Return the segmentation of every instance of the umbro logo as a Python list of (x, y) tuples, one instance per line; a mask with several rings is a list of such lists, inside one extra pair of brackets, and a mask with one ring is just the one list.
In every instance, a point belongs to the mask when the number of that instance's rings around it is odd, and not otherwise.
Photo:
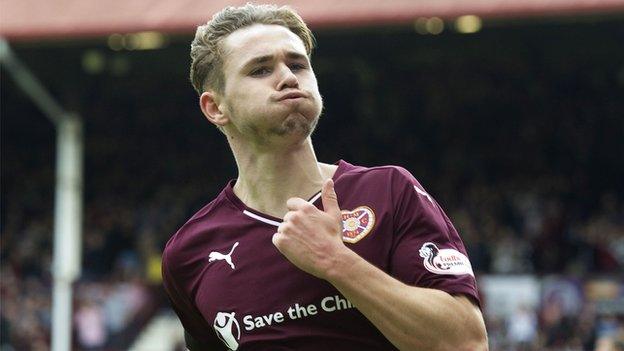
[(228, 254), (224, 254), (216, 251), (210, 252), (209, 257), (209, 262), (211, 262), (219, 260), (223, 260), (227, 262), (231, 267), (234, 271), (235, 267), (235, 266), (232, 260), (232, 256), (231, 256), (235, 249), (239, 244), (239, 242), (236, 242), (231, 249)]

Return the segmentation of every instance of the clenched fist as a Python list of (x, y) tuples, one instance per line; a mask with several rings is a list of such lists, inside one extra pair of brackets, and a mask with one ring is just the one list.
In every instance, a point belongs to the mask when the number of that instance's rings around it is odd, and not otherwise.
[(300, 198), (290, 198), (287, 202), (287, 207), (289, 211), (285, 216), (277, 231), (272, 238), (272, 242), (285, 257), (300, 269), (322, 279), (326, 279), (329, 272), (335, 268), (335, 264), (340, 253), (349, 250), (342, 241), (342, 228), (341, 211), (339, 207), (333, 181), (329, 179), (323, 184), (321, 196), (324, 210), (320, 210), (310, 203)]

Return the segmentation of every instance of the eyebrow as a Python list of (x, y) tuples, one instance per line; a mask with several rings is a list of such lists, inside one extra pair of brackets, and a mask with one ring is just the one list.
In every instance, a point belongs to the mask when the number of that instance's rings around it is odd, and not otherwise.
[[(264, 56), (259, 56), (251, 59), (244, 64), (243, 67), (245, 68), (253, 65), (260, 64), (272, 61), (273, 60), (275, 56), (273, 55), (262, 55)], [(286, 54), (287, 59), (296, 60), (302, 59), (307, 61), (307, 56), (296, 52), (289, 51)]]

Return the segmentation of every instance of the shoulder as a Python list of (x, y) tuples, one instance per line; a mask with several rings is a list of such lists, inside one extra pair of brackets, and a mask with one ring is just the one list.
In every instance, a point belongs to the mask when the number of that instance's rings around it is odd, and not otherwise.
[(433, 199), (427, 194), (425, 190), (418, 181), (408, 170), (403, 167), (395, 165), (386, 165), (371, 167), (367, 167), (348, 165), (343, 167), (343, 171), (336, 180), (336, 192), (345, 205), (352, 202), (372, 201), (396, 215), (396, 211), (402, 206), (419, 206), (427, 204), (420, 201), (419, 197), (424, 196), (433, 204)]
[(414, 176), (408, 170), (403, 167), (395, 165), (385, 165), (369, 167), (348, 164), (344, 172), (340, 175), (340, 179), (349, 180), (357, 180), (371, 182), (376, 182), (391, 183), (396, 187), (420, 185)]
[(168, 241), (165, 246), (162, 259), (164, 268), (170, 271), (182, 268), (187, 268), (198, 260), (203, 259), (203, 250), (205, 246), (209, 241), (205, 239), (211, 236), (233, 212), (223, 192), (213, 200), (203, 207), (187, 220), (172, 236)]

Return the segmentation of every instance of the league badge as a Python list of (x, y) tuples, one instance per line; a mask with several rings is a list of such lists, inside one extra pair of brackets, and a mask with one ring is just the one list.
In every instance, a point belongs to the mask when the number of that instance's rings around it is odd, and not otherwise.
[(375, 215), (371, 208), (365, 206), (361, 206), (351, 211), (345, 210), (341, 211), (343, 226), (342, 233), (343, 241), (349, 243), (356, 243), (367, 235), (373, 229), (375, 222)]
[(419, 251), (420, 257), (424, 258), (423, 263), (425, 268), (429, 271), (436, 274), (462, 275), (465, 274), (474, 275), (471, 265), (467, 257), (460, 252), (454, 249), (439, 249), (434, 243), (426, 242)]

